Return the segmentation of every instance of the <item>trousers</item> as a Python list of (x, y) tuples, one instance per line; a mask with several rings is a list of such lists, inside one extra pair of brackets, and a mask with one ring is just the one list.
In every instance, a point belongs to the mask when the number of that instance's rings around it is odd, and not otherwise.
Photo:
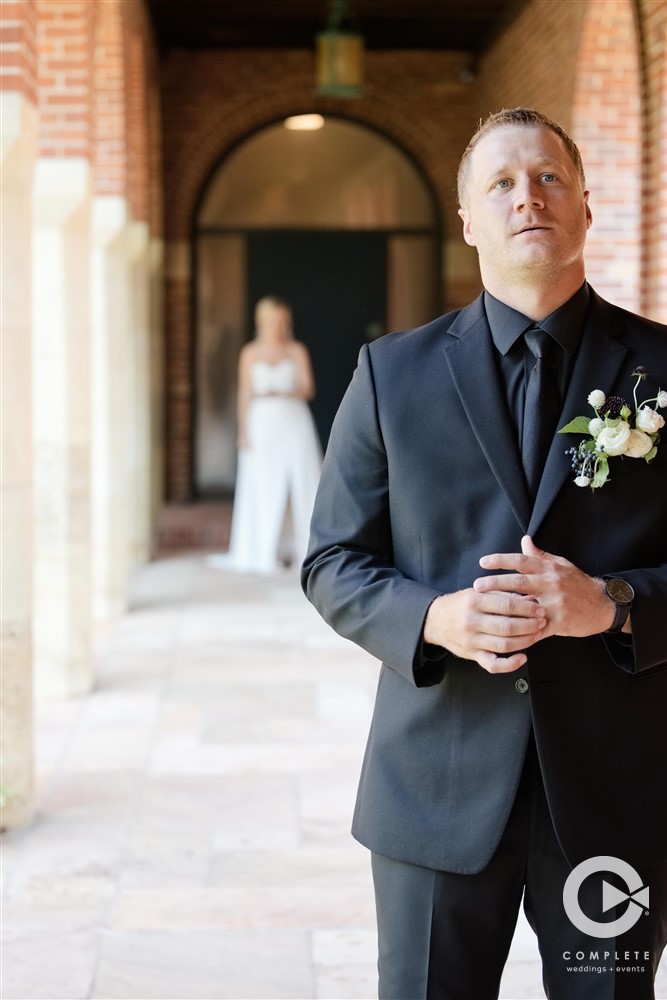
[[(531, 739), (516, 799), (497, 850), (488, 865), (479, 874), (467, 875), (429, 869), (373, 853), (371, 858), (377, 910), (379, 958), (379, 1000), (496, 1000), (522, 900), (526, 916), (536, 935), (541, 957), (544, 989), (548, 1000), (654, 1000), (654, 977), (667, 940), (667, 863), (639, 872), (650, 893), (650, 907), (633, 928), (618, 937), (599, 938), (590, 936), (571, 924), (563, 905), (563, 887), (571, 869), (560, 848), (550, 815), (534, 743)], [(587, 916), (602, 923), (621, 915), (628, 904), (603, 911), (602, 879), (622, 890), (625, 886), (612, 874), (606, 872), (585, 879), (579, 892), (579, 904)]]

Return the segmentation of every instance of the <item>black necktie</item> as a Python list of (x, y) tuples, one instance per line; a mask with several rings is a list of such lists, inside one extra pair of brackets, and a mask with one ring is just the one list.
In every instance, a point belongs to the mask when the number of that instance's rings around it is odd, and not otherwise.
[(560, 412), (560, 400), (557, 382), (548, 364), (548, 353), (553, 343), (550, 334), (538, 327), (532, 327), (524, 333), (525, 341), (535, 360), (526, 385), (522, 443), (522, 459), (527, 482), (532, 498), (536, 495), (546, 459), (553, 437)]

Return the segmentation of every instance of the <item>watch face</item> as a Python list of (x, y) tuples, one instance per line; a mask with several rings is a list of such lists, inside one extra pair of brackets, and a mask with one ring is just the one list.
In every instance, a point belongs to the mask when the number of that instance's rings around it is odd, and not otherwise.
[(628, 604), (634, 599), (634, 590), (626, 581), (617, 578), (607, 579), (606, 586), (608, 595), (616, 602), (622, 604)]

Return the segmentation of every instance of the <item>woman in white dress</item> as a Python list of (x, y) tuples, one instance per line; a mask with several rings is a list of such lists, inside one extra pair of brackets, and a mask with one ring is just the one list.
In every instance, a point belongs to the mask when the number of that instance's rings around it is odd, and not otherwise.
[(238, 464), (229, 553), (224, 556), (210, 556), (209, 565), (241, 572), (271, 574), (281, 567), (279, 552), (288, 502), (292, 528), (291, 565), (300, 565), (306, 553), (310, 520), (321, 467), (321, 454), (318, 437), (308, 403), (316, 392), (309, 354), (305, 346), (293, 338), (290, 306), (278, 297), (269, 296), (258, 301), (255, 312), (256, 336), (241, 349), (239, 360), (238, 410)]

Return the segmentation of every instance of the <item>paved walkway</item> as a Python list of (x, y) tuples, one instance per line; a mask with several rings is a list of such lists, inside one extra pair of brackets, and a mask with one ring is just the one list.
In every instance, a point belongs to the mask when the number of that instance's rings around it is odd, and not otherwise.
[[(38, 816), (32, 828), (4, 835), (3, 1000), (77, 1000), (81, 998), (210, 1000), (365, 999), (376, 997), (374, 914), (367, 853), (349, 837), (350, 818), (377, 677), (377, 663), (331, 632), (305, 602), (292, 575), (266, 580), (228, 576), (207, 568), (201, 556), (179, 556), (151, 564), (137, 576), (131, 612), (122, 620), (100, 664), (98, 686), (90, 697), (38, 707)], [(520, 922), (500, 994), (505, 998), (543, 998), (537, 954), (530, 930)], [(667, 976), (663, 976), (661, 996), (667, 996)]]

